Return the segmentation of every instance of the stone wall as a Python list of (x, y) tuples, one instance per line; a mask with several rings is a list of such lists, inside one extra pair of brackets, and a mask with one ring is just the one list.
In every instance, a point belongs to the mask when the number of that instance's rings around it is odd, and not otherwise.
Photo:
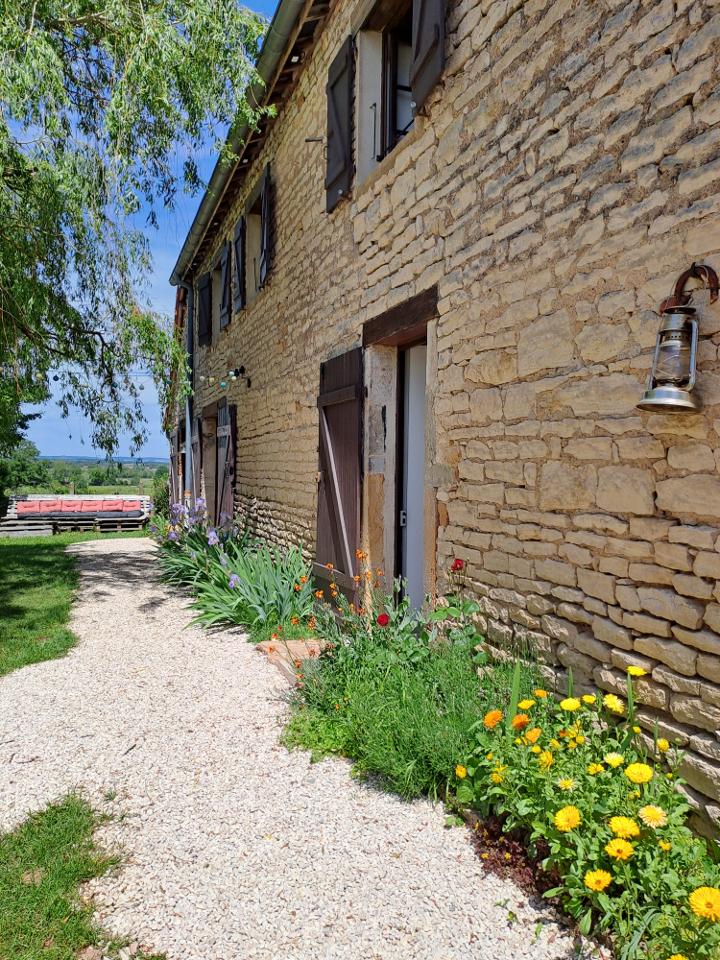
[[(440, 288), (432, 407), (435, 454), (427, 474), (436, 491), (438, 571), (456, 556), (466, 559), (468, 583), (483, 599), (490, 640), (531, 642), (544, 662), (559, 670), (572, 666), (576, 683), (621, 692), (626, 664), (641, 663), (650, 674), (638, 684), (642, 721), (689, 748), (686, 771), (694, 800), (720, 813), (720, 386), (720, 309), (702, 294), (698, 391), (705, 407), (698, 415), (657, 415), (637, 411), (658, 326), (657, 304), (694, 259), (720, 268), (720, 5), (716, 0), (460, 0), (449, 5), (447, 74), (412, 131), (361, 187), (329, 217), (324, 211), (323, 146), (304, 139), (324, 135), (326, 68), (349, 30), (356, 3), (339, 0), (289, 102), (282, 110), (246, 186), (251, 190), (265, 160), (271, 160), (277, 199), (277, 248), (272, 279), (251, 307), (236, 316), (210, 351), (199, 350), (199, 374), (245, 365), (252, 385), (231, 384), (228, 399), (238, 404), (238, 507), (250, 510), (261, 533), (313, 546), (317, 459), (317, 394), (320, 361), (358, 344), (363, 322), (433, 284)], [(244, 193), (218, 234), (213, 256), (240, 214)], [(218, 391), (198, 384), (198, 405), (218, 399)]]

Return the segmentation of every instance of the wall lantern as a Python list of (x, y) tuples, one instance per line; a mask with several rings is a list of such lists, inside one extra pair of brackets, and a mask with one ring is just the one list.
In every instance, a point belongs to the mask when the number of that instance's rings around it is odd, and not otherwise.
[(712, 268), (705, 264), (694, 264), (678, 278), (673, 295), (663, 300), (660, 306), (661, 323), (656, 342), (651, 370), (646, 390), (637, 406), (641, 409), (659, 412), (694, 412), (700, 409), (700, 403), (692, 393), (696, 382), (697, 352), (699, 330), (695, 307), (690, 305), (692, 293), (685, 293), (684, 288), (688, 280), (692, 278), (699, 280), (710, 290), (710, 303), (717, 301), (719, 291), (718, 276)]

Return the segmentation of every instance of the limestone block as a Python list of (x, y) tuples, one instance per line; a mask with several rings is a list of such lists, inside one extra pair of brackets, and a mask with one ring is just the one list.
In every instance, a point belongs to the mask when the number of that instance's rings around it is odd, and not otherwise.
[(531, 595), (526, 598), (528, 612), (536, 616), (541, 616), (551, 611), (554, 605), (544, 597), (535, 595)]
[(638, 593), (641, 608), (651, 614), (695, 630), (701, 625), (705, 611), (703, 605), (697, 601), (692, 599), (678, 596), (674, 591), (668, 590), (640, 587)]
[(671, 697), (670, 708), (673, 717), (683, 723), (712, 732), (720, 727), (720, 709), (693, 697), (678, 694)]
[(551, 582), (567, 586), (576, 586), (576, 572), (574, 567), (567, 563), (548, 559), (536, 561), (535, 566), (536, 575), (541, 578)]
[(572, 440), (565, 444), (565, 453), (569, 456), (575, 459), (609, 461), (611, 457), (612, 442), (610, 438), (600, 437), (583, 438)]
[(697, 656), (697, 673), (701, 676), (716, 683), (720, 683), (720, 660), (718, 657), (702, 653)]
[(633, 647), (632, 639), (628, 630), (610, 620), (599, 616), (595, 616), (592, 621), (592, 629), (595, 636), (598, 640), (613, 647), (620, 648), (624, 650), (631, 650)]
[(518, 373), (522, 378), (543, 369), (553, 369), (564, 366), (573, 359), (572, 333), (570, 316), (564, 309), (553, 314), (541, 317), (523, 327), (518, 338)]
[(644, 583), (661, 585), (672, 586), (674, 574), (672, 570), (653, 564), (631, 563), (629, 566), (629, 576), (634, 580)]
[(632, 436), (630, 437), (621, 437), (616, 440), (619, 456), (622, 461), (641, 459), (655, 460), (664, 456), (664, 448), (662, 443), (658, 440), (652, 437), (643, 436), (639, 437)]
[(570, 647), (565, 644), (559, 644), (557, 651), (557, 657), (561, 664), (567, 668), (572, 669), (574, 679), (578, 679), (581, 683), (586, 682), (593, 676), (593, 670), (597, 665), (597, 661)]
[(686, 514), (720, 520), (720, 477), (704, 474), (663, 480), (657, 482), (657, 507), (674, 515)]
[(661, 565), (680, 571), (690, 571), (692, 568), (692, 563), (689, 552), (685, 547), (679, 544), (665, 543), (656, 543), (654, 547), (654, 552), (655, 562)]
[(666, 664), (673, 670), (685, 676), (694, 676), (696, 666), (697, 652), (693, 649), (671, 639), (648, 636), (644, 636), (636, 639), (633, 647), (640, 653)]
[(634, 632), (665, 637), (671, 637), (671, 626), (669, 622), (652, 617), (645, 614), (637, 613), (624, 613), (622, 620), (623, 625)]
[(715, 470), (715, 459), (711, 448), (705, 444), (697, 442), (687, 442), (673, 445), (668, 448), (667, 455), (668, 463), (672, 468), (691, 472), (706, 472)]
[(651, 471), (631, 467), (611, 466), (600, 468), (598, 472), (597, 503), (601, 508), (617, 513), (626, 513), (642, 515), (651, 515), (655, 512), (653, 495), (655, 482)]
[(693, 566), (693, 571), (696, 576), (716, 579), (720, 579), (720, 554), (716, 553), (701, 552), (696, 555)]
[(700, 684), (698, 680), (677, 674), (666, 666), (662, 665), (657, 665), (652, 671), (652, 675), (653, 679), (667, 687), (674, 692), (687, 694), (693, 696), (700, 696)]
[(673, 578), (672, 583), (677, 592), (685, 596), (693, 597), (706, 600), (711, 598), (713, 591), (713, 585), (697, 577), (685, 574), (676, 574)]
[(703, 701), (715, 707), (720, 708), (720, 686), (705, 680), (699, 680), (700, 696)]
[(597, 476), (595, 468), (589, 465), (572, 465), (559, 461), (550, 461), (542, 465), (539, 486), (540, 490), (539, 505), (542, 510), (570, 510), (587, 508), (594, 505), (597, 482)]
[(681, 776), (693, 787), (701, 792), (704, 796), (708, 796), (716, 800), (720, 799), (720, 764), (714, 763), (707, 759), (702, 759), (689, 751), (684, 758), (680, 770)]
[(720, 634), (720, 604), (712, 603), (707, 606), (704, 619), (708, 626), (716, 633)]
[(608, 603), (615, 603), (615, 578), (611, 576), (590, 570), (578, 569), (577, 574), (578, 587), (586, 593), (591, 596), (602, 600)]
[(518, 359), (514, 352), (503, 349), (486, 351), (480, 354), (477, 359), (468, 364), (465, 371), (465, 377), (472, 382), (496, 385), (507, 383), (516, 379), (518, 370)]
[(720, 636), (710, 630), (691, 631), (679, 626), (673, 626), (672, 631), (675, 637), (682, 642), (704, 652), (720, 656)]
[(720, 762), (720, 744), (715, 738), (705, 734), (695, 733), (690, 737), (689, 744), (690, 749), (697, 753), (703, 754), (713, 760)]

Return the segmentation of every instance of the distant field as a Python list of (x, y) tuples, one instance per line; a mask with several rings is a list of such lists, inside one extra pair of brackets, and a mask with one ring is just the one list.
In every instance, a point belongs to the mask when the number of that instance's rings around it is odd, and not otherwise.
[[(142, 495), (151, 495), (153, 483), (149, 478), (136, 484), (121, 484), (101, 486), (90, 486), (79, 494), (86, 493), (90, 495), (115, 494), (123, 496)], [(68, 490), (58, 493), (49, 488), (31, 487), (24, 486), (18, 489), (18, 494), (54, 495), (61, 496), (65, 494), (70, 494)]]

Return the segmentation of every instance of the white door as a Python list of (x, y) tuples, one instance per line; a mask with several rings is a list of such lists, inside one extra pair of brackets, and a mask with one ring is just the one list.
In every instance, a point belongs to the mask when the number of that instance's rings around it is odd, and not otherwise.
[(425, 463), (426, 344), (408, 348), (401, 356), (403, 375), (402, 491), (400, 521), (401, 543), (401, 575), (407, 582), (406, 590), (413, 606), (419, 608), (424, 600), (424, 485)]

